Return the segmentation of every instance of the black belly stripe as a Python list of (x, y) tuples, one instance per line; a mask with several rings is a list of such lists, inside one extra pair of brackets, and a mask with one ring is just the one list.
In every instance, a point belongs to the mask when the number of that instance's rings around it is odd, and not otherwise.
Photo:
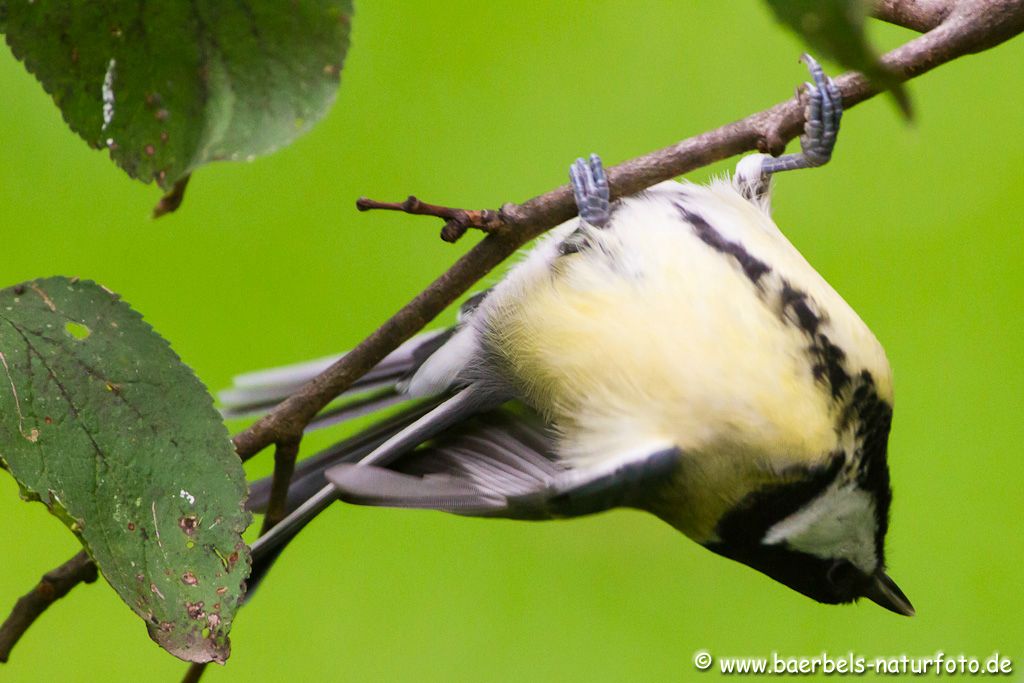
[(559, 256), (566, 256), (588, 250), (592, 248), (593, 244), (590, 238), (590, 229), (586, 225), (581, 219), (577, 228), (567, 236), (563, 240), (559, 245)]
[(703, 217), (690, 211), (686, 205), (675, 201), (675, 206), (684, 220), (691, 224), (697, 236), (706, 244), (715, 250), (734, 258), (748, 278), (756, 285), (762, 277), (772, 270), (769, 266), (749, 253), (741, 244), (727, 240)]
[[(812, 371), (814, 378), (827, 384), (834, 399), (839, 400), (852, 381), (845, 367), (846, 354), (821, 331), (825, 321), (814, 312), (808, 302), (808, 295), (784, 281), (781, 296), (784, 320), (798, 326), (812, 340), (808, 350), (812, 363)], [(703, 217), (691, 211), (684, 203), (674, 202), (682, 218), (692, 226), (696, 234), (703, 242), (719, 252), (732, 257), (755, 286), (762, 287), (761, 279), (771, 271), (771, 267), (749, 253), (741, 244), (727, 240)]]
[(473, 294), (463, 302), (459, 310), (459, 315), (464, 318), (472, 314), (483, 301), (486, 296), (490, 293), (491, 289), (489, 288)]
[(812, 336), (816, 334), (821, 321), (818, 315), (813, 312), (807, 302), (807, 295), (803, 292), (792, 287), (788, 282), (784, 281), (781, 295), (783, 312), (791, 311), (795, 317), (796, 324), (805, 332)]
[(813, 311), (806, 293), (793, 287), (788, 281), (783, 281), (781, 295), (782, 317), (783, 321), (796, 326), (810, 338), (811, 342), (808, 351), (812, 360), (812, 372), (816, 380), (822, 381), (829, 386), (833, 398), (838, 400), (851, 383), (851, 378), (845, 367), (846, 356), (843, 350), (834, 344), (822, 330), (828, 322)]
[(850, 377), (844, 366), (845, 354), (838, 346), (834, 345), (826, 335), (822, 333), (814, 335), (810, 351), (815, 360), (812, 370), (816, 379), (823, 380), (829, 385), (834, 399), (839, 399), (844, 391), (850, 384)]

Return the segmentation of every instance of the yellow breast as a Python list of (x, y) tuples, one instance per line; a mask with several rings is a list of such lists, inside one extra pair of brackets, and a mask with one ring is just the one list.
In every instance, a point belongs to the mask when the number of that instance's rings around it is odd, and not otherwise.
[[(596, 248), (553, 258), (553, 264), (519, 286), (518, 296), (499, 298), (485, 330), (485, 344), (500, 358), (508, 376), (527, 401), (553, 422), (561, 435), (561, 455), (576, 466), (598, 464), (635, 449), (639, 440), (667, 441), (683, 449), (691, 471), (677, 494), (701, 499), (707, 517), (788, 465), (817, 461), (836, 448), (838, 410), (811, 369), (805, 333), (785, 321), (780, 311), (734, 260), (714, 250), (682, 222), (670, 202), (647, 199), (627, 201), (606, 230), (595, 232)], [(746, 249), (810, 292), (848, 345), (857, 345), (855, 363), (871, 362), (882, 391), (890, 391), (888, 367), (880, 346), (860, 319), (808, 265), (765, 215), (740, 197), (738, 204), (714, 195), (715, 189), (687, 187), (707, 194), (690, 197), (717, 226), (728, 221), (734, 238), (739, 230)], [(684, 516), (674, 523), (695, 538), (708, 533), (712, 520)]]

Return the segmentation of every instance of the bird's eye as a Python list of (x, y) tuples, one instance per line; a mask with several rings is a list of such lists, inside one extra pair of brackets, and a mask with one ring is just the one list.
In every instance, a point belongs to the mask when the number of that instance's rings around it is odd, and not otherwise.
[(858, 572), (851, 562), (842, 559), (838, 559), (833, 562), (826, 575), (828, 582), (834, 587), (841, 590), (848, 588), (857, 580)]

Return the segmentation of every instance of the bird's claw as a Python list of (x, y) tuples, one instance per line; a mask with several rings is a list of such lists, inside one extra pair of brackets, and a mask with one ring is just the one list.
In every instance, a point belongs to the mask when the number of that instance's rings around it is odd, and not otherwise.
[(570, 168), (570, 176), (574, 194), (580, 218), (587, 223), (599, 227), (606, 226), (610, 217), (610, 191), (608, 181), (600, 157), (596, 154), (590, 154), (589, 162), (579, 157)]
[(802, 150), (808, 166), (820, 166), (829, 161), (835, 145), (842, 115), (842, 94), (832, 79), (824, 73), (819, 63), (808, 54), (804, 54), (801, 59), (807, 64), (813, 79), (813, 83), (804, 83), (808, 97), (805, 109), (805, 122), (804, 133), (800, 138)]
[(842, 93), (831, 78), (826, 75), (817, 61), (807, 53), (801, 57), (811, 73), (813, 82), (805, 83), (807, 96), (804, 131), (800, 138), (802, 152), (764, 160), (761, 171), (765, 176), (782, 171), (821, 166), (829, 161), (836, 143), (842, 112)]

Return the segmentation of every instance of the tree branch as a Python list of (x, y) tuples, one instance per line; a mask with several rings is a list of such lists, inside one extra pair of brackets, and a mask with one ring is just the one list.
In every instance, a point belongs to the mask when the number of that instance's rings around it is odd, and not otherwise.
[(80, 582), (93, 583), (98, 577), (97, 568), (85, 552), (81, 551), (62, 565), (46, 573), (32, 590), (19, 599), (8, 617), (0, 628), (0, 663), (7, 662), (13, 648), (24, 633), (51, 604), (62, 598)]
[[(499, 211), (500, 225), (493, 225), (490, 234), (348, 354), (233, 439), (240, 457), (247, 459), (271, 444), (296, 438), (319, 411), (397, 346), (412, 336), (490, 271), (535, 236), (575, 216), (576, 210), (568, 184), (519, 205), (506, 203)], [(945, 14), (937, 0), (881, 0), (877, 10), (878, 16), (903, 25), (935, 28), (883, 56), (881, 60), (901, 81), (911, 79), (960, 56), (990, 48), (1024, 31), (1024, 0), (960, 0)], [(796, 96), (769, 109), (608, 169), (613, 198), (635, 193), (657, 183), (752, 149), (777, 154), (801, 131), (803, 104)], [(880, 91), (859, 74), (848, 73), (836, 78), (847, 109), (876, 95)]]
[(875, 6), (872, 13), (874, 17), (890, 23), (921, 32), (929, 31), (941, 24), (951, 12), (955, 4), (955, 0), (876, 0)]

